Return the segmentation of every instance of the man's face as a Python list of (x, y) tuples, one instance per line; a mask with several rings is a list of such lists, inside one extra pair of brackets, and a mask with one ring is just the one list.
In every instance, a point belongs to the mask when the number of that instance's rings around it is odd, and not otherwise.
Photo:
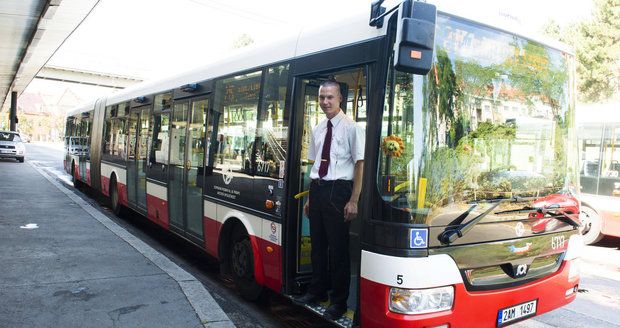
[(339, 88), (335, 86), (328, 86), (330, 85), (320, 87), (319, 92), (319, 98), (320, 106), (323, 111), (326, 115), (329, 120), (334, 117), (340, 112), (340, 105), (342, 98)]

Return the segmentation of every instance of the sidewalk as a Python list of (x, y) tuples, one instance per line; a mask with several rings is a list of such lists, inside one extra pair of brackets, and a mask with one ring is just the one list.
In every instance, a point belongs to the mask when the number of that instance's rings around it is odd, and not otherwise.
[(27, 163), (0, 161), (0, 328), (28, 327), (235, 327), (199, 281), (152, 248), (128, 233), (70, 190)]

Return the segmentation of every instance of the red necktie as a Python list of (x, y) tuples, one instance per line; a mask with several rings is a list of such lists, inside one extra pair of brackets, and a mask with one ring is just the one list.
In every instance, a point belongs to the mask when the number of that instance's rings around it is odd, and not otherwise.
[(330, 157), (330, 152), (332, 137), (332, 124), (330, 120), (328, 120), (327, 125), (327, 130), (324, 141), (322, 150), (321, 161), (319, 169), (319, 177), (322, 178), (327, 175)]

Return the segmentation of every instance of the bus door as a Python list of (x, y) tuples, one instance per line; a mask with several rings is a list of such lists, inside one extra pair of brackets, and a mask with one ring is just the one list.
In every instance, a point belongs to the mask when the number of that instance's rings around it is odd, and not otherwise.
[(210, 101), (208, 97), (198, 99), (175, 101), (173, 107), (170, 132), (170, 156), (169, 161), (170, 165), (168, 191), (170, 228), (196, 242), (203, 242), (203, 198), (205, 139), (207, 117), (210, 107)]
[(87, 163), (90, 163), (90, 141), (94, 111), (90, 111), (82, 114), (81, 122), (80, 126), (79, 137), (75, 139), (78, 144), (75, 148), (77, 153), (79, 157), (79, 174), (80, 178), (85, 182), (89, 183), (90, 181), (87, 173)]
[[(311, 240), (308, 217), (303, 213), (303, 206), (308, 199), (308, 195), (304, 192), (309, 189), (310, 181), (309, 177), (312, 166), (312, 162), (308, 160), (308, 149), (313, 128), (326, 118), (318, 102), (318, 94), (320, 83), (332, 76), (340, 83), (343, 100), (340, 106), (348, 116), (355, 120), (358, 124), (365, 128), (366, 122), (366, 66), (361, 66), (345, 70), (297, 78), (296, 90), (300, 96), (295, 99), (296, 112), (302, 112), (303, 116), (302, 123), (301, 148), (299, 167), (299, 187), (297, 197), (299, 199), (297, 219), (295, 226), (297, 230), (297, 254), (296, 258), (297, 276), (297, 281), (302, 281), (312, 272), (311, 257)], [(350, 225), (350, 241), (351, 271), (352, 277), (348, 305), (349, 309), (355, 309), (357, 296), (357, 278), (359, 274), (361, 220), (357, 218)]]
[(128, 121), (128, 129), (129, 143), (127, 167), (127, 186), (128, 200), (130, 204), (135, 205), (142, 209), (146, 210), (146, 181), (148, 141), (150, 122), (150, 107), (149, 105), (131, 109)]
[(136, 204), (136, 192), (137, 176), (136, 159), (138, 126), (140, 117), (140, 113), (139, 109), (131, 109), (127, 122), (128, 145), (127, 164), (127, 195), (129, 204)]

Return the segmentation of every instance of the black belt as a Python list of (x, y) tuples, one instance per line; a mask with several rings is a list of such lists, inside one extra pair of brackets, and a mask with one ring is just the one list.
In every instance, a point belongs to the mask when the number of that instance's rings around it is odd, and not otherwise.
[(352, 180), (345, 180), (341, 179), (337, 180), (330, 180), (316, 179), (312, 179), (312, 183), (313, 183), (319, 186), (330, 186), (334, 184), (351, 184), (352, 182)]

